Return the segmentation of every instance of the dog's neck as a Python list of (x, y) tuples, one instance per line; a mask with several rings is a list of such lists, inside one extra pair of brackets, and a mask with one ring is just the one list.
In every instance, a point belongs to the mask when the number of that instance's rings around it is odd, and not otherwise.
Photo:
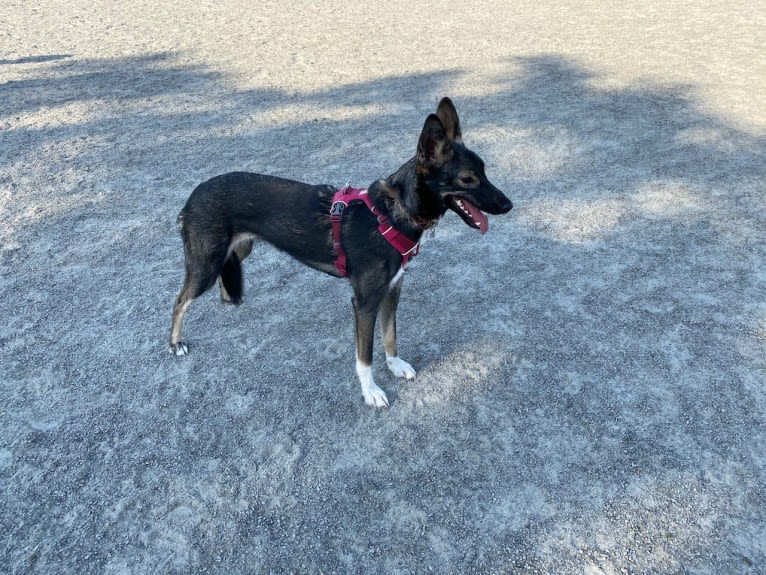
[(429, 190), (427, 181), (423, 175), (416, 171), (416, 159), (414, 158), (402, 166), (393, 174), (386, 179), (375, 182), (370, 188), (374, 193), (375, 203), (385, 208), (395, 226), (414, 239), (418, 239), (424, 230), (434, 227), (444, 212), (435, 201), (438, 196)]

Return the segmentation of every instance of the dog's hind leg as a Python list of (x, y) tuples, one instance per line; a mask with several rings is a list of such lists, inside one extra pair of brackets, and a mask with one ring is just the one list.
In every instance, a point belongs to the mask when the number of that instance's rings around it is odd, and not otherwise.
[(355, 295), (352, 300), (355, 316), (356, 348), (356, 369), (360, 382), (365, 403), (375, 407), (387, 407), (389, 403), (385, 392), (376, 385), (373, 378), (372, 367), (373, 344), (375, 323), (380, 301), (363, 301)]
[(253, 239), (246, 239), (235, 244), (225, 261), (221, 270), (218, 280), (221, 298), (224, 303), (238, 305), (242, 303), (243, 284), (242, 269), (241, 262), (251, 253), (253, 245)]
[(169, 350), (172, 355), (181, 356), (188, 354), (188, 347), (181, 339), (183, 319), (194, 298), (187, 297), (188, 291), (186, 284), (176, 299), (173, 310), (171, 328), (170, 345)]
[(396, 314), (402, 286), (403, 277), (400, 275), (392, 284), (390, 289), (384, 299), (380, 310), (383, 344), (386, 356), (386, 362), (389, 369), (395, 376), (411, 380), (416, 377), (416, 372), (410, 364), (400, 358), (397, 353), (396, 330)]
[(243, 282), (242, 273), (242, 268), (238, 256), (232, 252), (223, 264), (218, 280), (221, 298), (224, 303), (238, 305), (242, 303)]
[(210, 258), (198, 258), (190, 257), (188, 251), (186, 257), (186, 275), (183, 287), (176, 299), (172, 315), (170, 342), (169, 350), (172, 355), (181, 356), (188, 354), (188, 346), (181, 340), (183, 319), (194, 299), (212, 287), (215, 283), (221, 269), (226, 254), (225, 250), (220, 250)]

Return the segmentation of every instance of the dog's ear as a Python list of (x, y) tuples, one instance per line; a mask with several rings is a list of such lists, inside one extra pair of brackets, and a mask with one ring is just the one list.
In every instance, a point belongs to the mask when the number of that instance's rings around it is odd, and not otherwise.
[(416, 159), (418, 168), (422, 168), (426, 170), (442, 166), (449, 158), (452, 152), (450, 140), (440, 119), (436, 114), (430, 114), (426, 120), (418, 143)]
[(455, 107), (450, 98), (444, 97), (439, 104), (436, 113), (440, 120), (450, 140), (460, 143), (462, 143), (462, 136), (459, 118)]

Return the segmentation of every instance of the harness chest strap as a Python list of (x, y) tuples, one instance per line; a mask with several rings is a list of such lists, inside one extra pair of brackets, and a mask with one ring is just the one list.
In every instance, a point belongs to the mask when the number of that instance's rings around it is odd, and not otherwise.
[(376, 208), (366, 189), (353, 188), (347, 186), (337, 191), (334, 195), (330, 215), (332, 223), (333, 244), (336, 255), (335, 266), (344, 278), (347, 274), (347, 259), (341, 243), (341, 222), (343, 213), (346, 207), (354, 201), (363, 201), (378, 220), (378, 229), (381, 234), (402, 256), (402, 267), (406, 267), (410, 259), (419, 253), (419, 242), (415, 242), (393, 226), (388, 217)]

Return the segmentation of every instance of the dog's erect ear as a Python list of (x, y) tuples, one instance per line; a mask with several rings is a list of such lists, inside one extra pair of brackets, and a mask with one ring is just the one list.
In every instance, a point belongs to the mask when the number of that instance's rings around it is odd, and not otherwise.
[(459, 118), (455, 107), (452, 101), (448, 97), (444, 97), (440, 102), (436, 112), (450, 140), (460, 143), (462, 143), (462, 138)]
[(436, 114), (430, 114), (426, 120), (418, 143), (416, 161), (419, 168), (429, 169), (442, 166), (449, 158), (452, 152), (450, 140), (440, 119)]

